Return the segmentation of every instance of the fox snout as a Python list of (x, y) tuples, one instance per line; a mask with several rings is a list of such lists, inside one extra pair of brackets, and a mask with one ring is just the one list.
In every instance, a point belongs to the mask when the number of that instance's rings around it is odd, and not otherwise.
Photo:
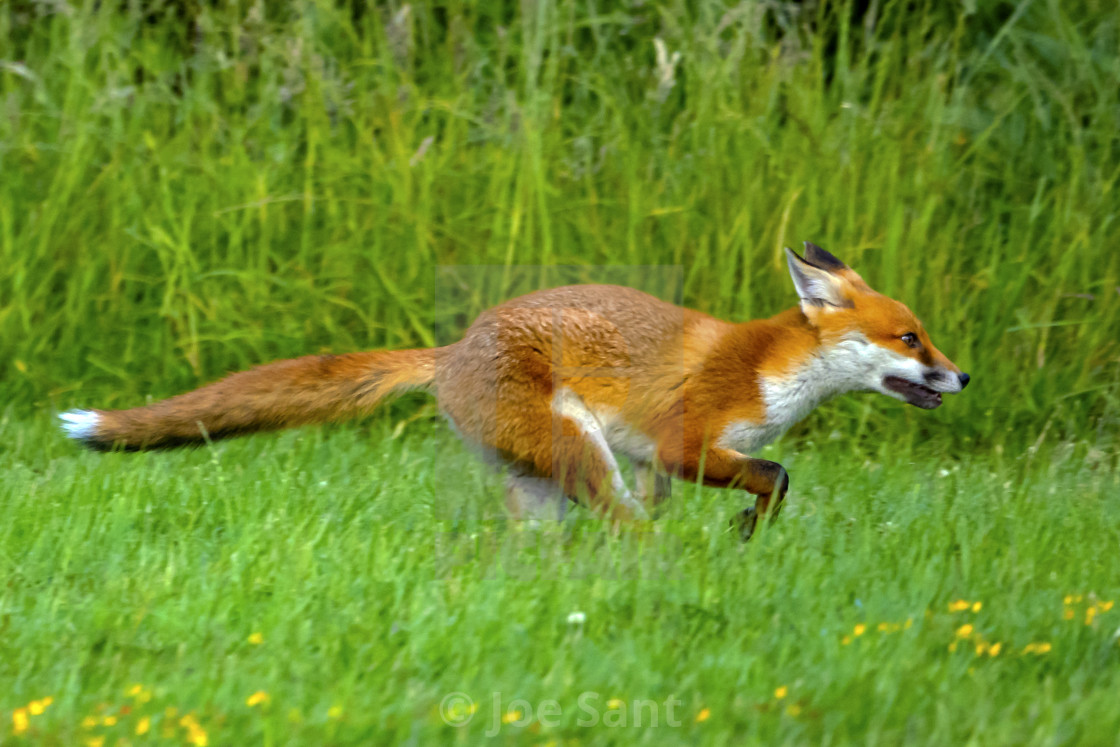
[(966, 387), (970, 380), (969, 374), (961, 372), (951, 372), (944, 369), (936, 369), (925, 374), (925, 385), (936, 391), (948, 393), (958, 393)]
[(942, 404), (942, 394), (955, 394), (961, 392), (970, 380), (968, 374), (941, 366), (937, 366), (920, 372), (914, 371), (907, 373), (900, 371), (885, 376), (882, 380), (882, 391), (915, 406), (925, 409), (935, 409)]

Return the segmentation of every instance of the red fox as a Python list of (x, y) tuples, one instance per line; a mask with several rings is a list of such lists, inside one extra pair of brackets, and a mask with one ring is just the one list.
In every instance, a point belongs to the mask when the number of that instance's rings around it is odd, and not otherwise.
[[(743, 490), (758, 498), (731, 521), (745, 540), (750, 537), (760, 516), (776, 516), (790, 483), (785, 469), (777, 463), (747, 456), (778, 437), (827, 398), (849, 391), (876, 391), (924, 409), (939, 407), (943, 393), (960, 393), (970, 378), (932, 344), (920, 321), (905, 305), (873, 291), (855, 271), (826, 251), (806, 241), (804, 258), (786, 248), (787, 265), (801, 304), (770, 318), (736, 324), (670, 304), (631, 288), (605, 285), (577, 285), (539, 291), (505, 302), (481, 314), (459, 342), (441, 348), (308, 356), (264, 365), (154, 404), (120, 411), (76, 410), (60, 416), (67, 435), (97, 449), (154, 449), (366, 414), (390, 395), (413, 389), (428, 390), (462, 439), (508, 469), (506, 507), (517, 518), (563, 517), (570, 501), (581, 502), (614, 521), (644, 520), (670, 493), (669, 476)], [(637, 478), (633, 492), (624, 483), (617, 456), (630, 458)]]

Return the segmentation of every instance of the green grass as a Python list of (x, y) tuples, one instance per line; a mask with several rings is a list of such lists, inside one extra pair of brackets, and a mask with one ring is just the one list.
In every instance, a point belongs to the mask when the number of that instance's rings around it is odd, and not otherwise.
[[(1120, 479), (1116, 435), (1120, 420), (1120, 15), (1109, 1), (944, 4), (888, 0), (866, 17), (841, 3), (417, 3), (373, 10), (316, 0), (287, 3), (0, 3), (0, 601), (0, 743), (80, 744), (88, 737), (189, 740), (188, 713), (214, 744), (485, 741), (493, 699), (559, 702), (559, 726), (504, 724), (497, 741), (540, 743), (1117, 743), (1120, 609), (1092, 606), (1120, 598)], [(795, 302), (780, 248), (818, 242), (919, 313), (936, 344), (974, 377), (968, 391), (931, 413), (866, 395), (828, 403), (764, 455), (789, 467), (794, 488), (781, 521), (743, 548), (723, 531), (743, 498), (678, 482), (666, 516), (652, 527), (615, 536), (594, 520), (531, 529), (503, 521), (499, 483), (411, 398), (364, 423), (259, 437), (193, 451), (138, 455), (82, 453), (53, 429), (51, 413), (71, 407), (129, 407), (277, 357), (445, 342), (486, 299), (570, 265), (577, 278), (664, 284), (690, 306), (737, 320), (773, 314)], [(581, 693), (626, 701), (678, 699), (679, 728), (579, 727)], [(480, 705), (469, 728), (444, 725), (438, 704), (457, 691)], [(54, 701), (17, 736), (12, 712), (48, 695)], [(959, 599), (983, 603), (977, 612), (949, 612)], [(977, 641), (1001, 644), (998, 655), (975, 655)]]
[[(501, 725), (500, 742), (718, 744), (745, 739), (765, 743), (1113, 743), (1120, 728), (1114, 693), (1120, 685), (1119, 606), (1084, 621), (1091, 600), (1120, 601), (1114, 557), (1120, 537), (1120, 477), (1104, 455), (1083, 444), (1017, 457), (927, 454), (887, 448), (861, 463), (836, 442), (773, 453), (791, 469), (795, 490), (780, 520), (743, 548), (726, 531), (727, 518), (743, 504), (741, 496), (676, 482), (674, 499), (654, 531), (611, 536), (598, 521), (571, 520), (560, 527), (527, 528), (498, 519), (502, 487), (443, 430), (419, 425), (395, 440), (387, 421), (364, 428), (314, 429), (156, 456), (76, 454), (42, 422), (4, 422), (3, 484), (5, 585), (1, 592), (0, 676), (7, 708), (51, 694), (55, 703), (32, 720), (32, 741), (72, 745), (88, 734), (127, 735), (149, 714), (158, 735), (165, 707), (193, 713), (213, 743), (479, 743), (493, 727), (493, 702), (558, 700), (562, 711), (556, 727)], [(606, 704), (612, 698), (661, 702), (660, 728), (611, 727)], [(453, 691), (468, 694), (481, 708), (470, 726), (458, 730), (442, 722), (438, 705)], [(596, 728), (579, 726), (583, 693), (604, 719)], [(82, 729), (83, 718), (118, 714), (116, 726)], [(126, 694), (138, 682), (152, 691), (152, 701), (142, 705)], [(958, 599), (983, 603), (979, 612), (949, 612)], [(978, 640), (1001, 645), (998, 656), (975, 654)], [(1021, 653), (1029, 643), (1050, 643), (1049, 654)], [(264, 707), (245, 704), (259, 690), (271, 697)], [(681, 725), (666, 726), (669, 696)], [(971, 641), (957, 637), (963, 624), (975, 626)], [(567, 620), (576, 610), (587, 616), (582, 626)]]

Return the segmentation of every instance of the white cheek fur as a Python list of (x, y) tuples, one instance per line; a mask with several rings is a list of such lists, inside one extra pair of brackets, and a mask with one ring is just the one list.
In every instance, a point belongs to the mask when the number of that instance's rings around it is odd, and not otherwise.
[[(820, 404), (833, 396), (852, 391), (876, 391), (905, 402), (905, 397), (884, 387), (883, 378), (893, 375), (923, 385), (928, 368), (918, 361), (873, 343), (861, 334), (853, 333), (826, 347), (807, 359), (791, 373), (778, 377), (762, 378), (760, 385), (766, 407), (765, 422), (737, 421), (730, 422), (717, 441), (719, 446), (749, 453), (775, 440)], [(959, 391), (959, 387), (947, 391)]]

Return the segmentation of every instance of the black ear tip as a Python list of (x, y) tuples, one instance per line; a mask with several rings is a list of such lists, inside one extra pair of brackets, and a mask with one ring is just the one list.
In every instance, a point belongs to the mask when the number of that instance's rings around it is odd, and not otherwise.
[(827, 251), (809, 241), (805, 241), (804, 244), (807, 260), (822, 269), (833, 271), (839, 271), (849, 269), (846, 264)]

